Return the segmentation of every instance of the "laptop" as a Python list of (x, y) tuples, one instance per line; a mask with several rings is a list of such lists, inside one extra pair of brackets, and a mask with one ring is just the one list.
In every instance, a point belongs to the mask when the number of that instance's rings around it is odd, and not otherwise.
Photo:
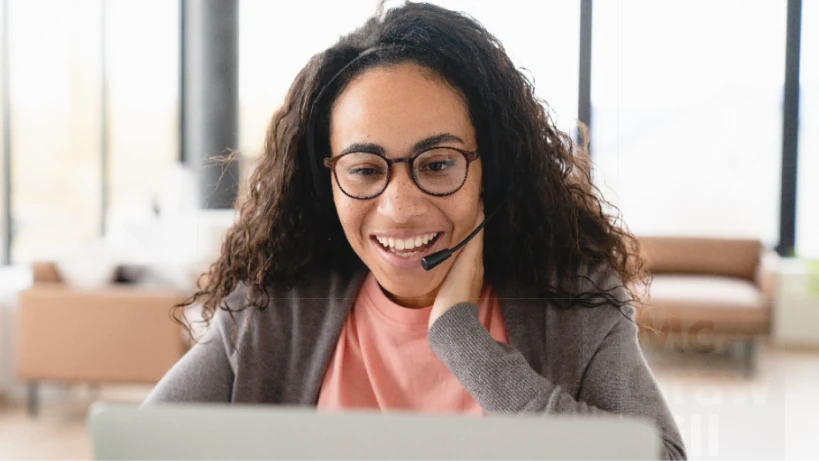
[(90, 408), (89, 421), (95, 459), (596, 459), (658, 459), (660, 452), (660, 439), (657, 430), (645, 421), (614, 417), (601, 418), (593, 417), (520, 415), (474, 417), (461, 415), (358, 411), (328, 412), (307, 408), (261, 405), (233, 406), (208, 404), (160, 405), (140, 409), (133, 405), (97, 403)]

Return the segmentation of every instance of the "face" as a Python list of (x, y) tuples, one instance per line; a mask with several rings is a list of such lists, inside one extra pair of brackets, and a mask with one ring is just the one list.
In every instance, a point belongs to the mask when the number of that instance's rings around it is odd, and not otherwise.
[[(468, 175), (463, 187), (452, 195), (437, 197), (424, 192), (413, 182), (408, 163), (393, 164), (389, 184), (379, 196), (364, 200), (358, 200), (343, 194), (332, 174), (334, 203), (347, 239), (356, 253), (372, 272), (383, 289), (399, 304), (409, 307), (422, 307), (431, 305), (455, 258), (450, 258), (428, 272), (419, 265), (422, 257), (457, 244), (473, 230), (481, 204), (480, 199), (482, 168), (480, 158), (470, 164)], [(353, 79), (335, 101), (331, 111), (330, 144), (333, 156), (338, 156), (352, 146), (365, 144), (384, 153), (387, 158), (402, 158), (412, 156), (420, 145), (450, 147), (473, 151), (477, 149), (475, 134), (464, 99), (457, 91), (427, 69), (415, 64), (401, 64), (388, 67), (370, 69)], [(416, 247), (407, 249), (410, 239)]]

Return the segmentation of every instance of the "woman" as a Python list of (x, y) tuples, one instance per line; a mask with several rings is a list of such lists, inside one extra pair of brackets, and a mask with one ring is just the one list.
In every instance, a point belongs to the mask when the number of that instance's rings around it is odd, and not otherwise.
[[(262, 158), (250, 180), (237, 223), (228, 231), (219, 260), (212, 265), (202, 289), (187, 303), (200, 302), (211, 327), (207, 335), (161, 381), (146, 402), (208, 401), (302, 404), (328, 408), (374, 408), (466, 413), (523, 412), (630, 415), (652, 419), (663, 434), (666, 458), (685, 457), (679, 432), (636, 343), (633, 297), (626, 287), (644, 281), (635, 239), (606, 214), (591, 182), (587, 157), (553, 123), (525, 77), (517, 71), (496, 39), (471, 18), (428, 4), (409, 4), (378, 15), (314, 59), (300, 72), (270, 124)], [(484, 229), (452, 256), (428, 271), (421, 267), (422, 258), (460, 243), (484, 221), (484, 212), (494, 214)]]

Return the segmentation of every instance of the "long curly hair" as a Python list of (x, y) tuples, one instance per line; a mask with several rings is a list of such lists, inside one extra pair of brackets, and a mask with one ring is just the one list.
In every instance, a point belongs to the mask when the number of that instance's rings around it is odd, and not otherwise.
[[(267, 306), (266, 287), (276, 284), (292, 288), (312, 272), (322, 270), (355, 270), (364, 266), (346, 240), (330, 194), (331, 182), (328, 169), (314, 167), (329, 154), (329, 115), (332, 102), (352, 78), (369, 68), (412, 62), (427, 67), (463, 94), (477, 135), (478, 149), (481, 153), (484, 209), (493, 210), (506, 198), (506, 202), (485, 230), (484, 264), (486, 281), (494, 285), (510, 281), (534, 287), (540, 297), (551, 299), (564, 308), (611, 303), (618, 306), (639, 300), (628, 287), (647, 284), (637, 240), (628, 232), (591, 180), (591, 163), (584, 143), (578, 144), (555, 126), (545, 102), (536, 98), (532, 82), (514, 66), (500, 42), (471, 17), (430, 4), (412, 3), (377, 13), (362, 26), (312, 58), (294, 80), (281, 107), (274, 114), (268, 128), (261, 157), (237, 205), (239, 217), (225, 235), (220, 256), (200, 279), (196, 293), (176, 307), (175, 318), (186, 307), (195, 303), (202, 305), (204, 322), (208, 323), (219, 308), (230, 311)], [(609, 266), (628, 290), (629, 300), (578, 282), (587, 267)], [(247, 290), (245, 306), (227, 307), (224, 299), (241, 285)], [(315, 159), (309, 154), (306, 141), (311, 110), (316, 112), (314, 133)]]

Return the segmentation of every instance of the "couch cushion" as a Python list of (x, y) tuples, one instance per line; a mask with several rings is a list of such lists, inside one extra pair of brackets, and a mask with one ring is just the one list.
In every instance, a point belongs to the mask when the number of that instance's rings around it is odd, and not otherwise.
[(760, 290), (752, 283), (741, 279), (715, 276), (671, 275), (655, 275), (651, 285), (646, 307), (641, 310), (640, 321), (656, 329), (704, 328), (719, 333), (746, 334), (764, 334), (770, 332), (770, 308)]
[(761, 242), (756, 239), (738, 239), (683, 237), (640, 237), (641, 252), (647, 263), (649, 271), (655, 274), (684, 274), (715, 275), (740, 278), (751, 281), (754, 279), (762, 248)]

